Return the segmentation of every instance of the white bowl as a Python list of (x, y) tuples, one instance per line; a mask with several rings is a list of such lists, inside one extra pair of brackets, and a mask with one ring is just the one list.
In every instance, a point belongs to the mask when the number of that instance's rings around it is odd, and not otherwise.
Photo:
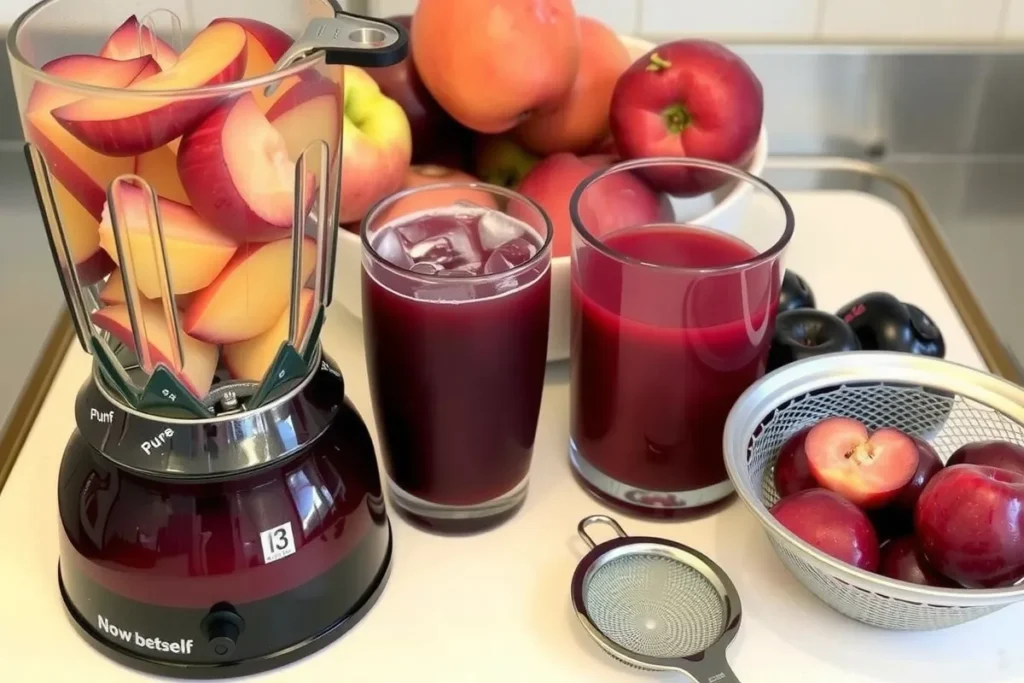
[[(339, 229), (334, 279), (333, 301), (361, 320), (361, 278), (362, 256), (359, 236), (344, 229)], [(550, 323), (547, 358), (549, 362), (567, 359), (569, 355), (570, 287), (570, 257), (565, 256), (552, 259)], [(726, 231), (738, 223), (752, 191), (752, 185), (740, 182), (720, 197), (716, 197), (714, 206), (696, 220), (699, 224)], [(755, 176), (762, 175), (767, 158), (768, 146), (766, 130), (762, 127), (753, 155), (745, 170)], [(620, 37), (635, 60), (654, 48), (656, 44), (626, 36)], [(330, 324), (330, 314), (326, 324)]]

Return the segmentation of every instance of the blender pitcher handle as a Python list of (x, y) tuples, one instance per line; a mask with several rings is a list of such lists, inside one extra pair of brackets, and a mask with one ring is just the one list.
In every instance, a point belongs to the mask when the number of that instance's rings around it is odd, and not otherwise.
[(275, 70), (280, 70), (317, 51), (324, 51), (327, 64), (336, 65), (352, 65), (362, 67), (382, 67), (397, 64), (408, 55), (408, 33), (401, 25), (381, 19), (373, 19), (345, 12), (332, 2), (335, 12), (333, 17), (312, 17), (301, 35), (276, 63)]

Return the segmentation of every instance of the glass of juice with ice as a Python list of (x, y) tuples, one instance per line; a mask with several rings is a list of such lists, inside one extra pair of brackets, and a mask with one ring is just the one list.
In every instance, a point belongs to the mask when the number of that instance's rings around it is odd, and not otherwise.
[(407, 189), (383, 200), (370, 211), (361, 227), (363, 258), (362, 312), (368, 372), (375, 418), (392, 502), (408, 518), (430, 528), (447, 531), (471, 531), (489, 528), (512, 516), (524, 502), (544, 382), (550, 300), (550, 220), (536, 204), (512, 191), (483, 183), (446, 183)]
[[(658, 158), (624, 162), (592, 175), (577, 188), (569, 205), (572, 220), (570, 461), (576, 478), (592, 493), (610, 503), (642, 515), (670, 517), (722, 500), (732, 492), (721, 452), (726, 416), (739, 395), (764, 374), (783, 270), (781, 259), (793, 233), (793, 214), (784, 197), (764, 181), (733, 167), (703, 160)], [(637, 222), (635, 211), (623, 208), (647, 202), (662, 205), (657, 222)]]

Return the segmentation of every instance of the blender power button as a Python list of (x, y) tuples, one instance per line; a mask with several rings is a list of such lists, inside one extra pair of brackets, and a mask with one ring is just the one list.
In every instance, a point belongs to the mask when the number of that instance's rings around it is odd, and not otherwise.
[(205, 617), (201, 625), (203, 631), (214, 654), (219, 657), (227, 657), (234, 653), (239, 638), (244, 628), (244, 621), (233, 609), (217, 605)]

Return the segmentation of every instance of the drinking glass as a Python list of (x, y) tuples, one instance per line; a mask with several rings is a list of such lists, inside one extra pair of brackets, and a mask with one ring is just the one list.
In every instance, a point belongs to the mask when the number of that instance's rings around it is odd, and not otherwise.
[(375, 417), (392, 501), (407, 517), (438, 530), (476, 530), (493, 526), (513, 515), (525, 499), (545, 372), (550, 296), (550, 221), (539, 206), (511, 190), (479, 183), (445, 183), (412, 188), (388, 197), (372, 209), (360, 226), (363, 251), (363, 319), (368, 371)]
[[(668, 516), (716, 502), (732, 492), (722, 455), (723, 427), (730, 408), (742, 392), (764, 374), (783, 271), (782, 257), (793, 233), (793, 214), (784, 197), (766, 182), (736, 168), (714, 162), (683, 158), (652, 158), (623, 163), (593, 174), (577, 188), (569, 204), (572, 221), (570, 459), (575, 475), (597, 497), (643, 515)], [(686, 188), (686, 196), (661, 191)]]

